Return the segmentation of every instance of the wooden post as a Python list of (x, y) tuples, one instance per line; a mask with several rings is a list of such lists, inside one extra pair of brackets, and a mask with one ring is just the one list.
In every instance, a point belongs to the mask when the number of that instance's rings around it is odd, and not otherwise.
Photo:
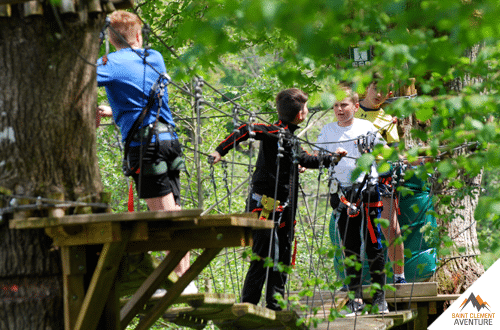
[(10, 17), (11, 15), (11, 9), (10, 5), (6, 4), (8, 5), (0, 5), (0, 17)]
[[(61, 217), (65, 215), (65, 210), (66, 209), (58, 207), (60, 208), (50, 208), (48, 211), (48, 217)], [(49, 199), (56, 200), (63, 202), (64, 200), (64, 194), (62, 193), (53, 193), (55, 194), (50, 194), (48, 197)]]
[(75, 327), (76, 330), (96, 329), (100, 318), (108, 301), (111, 290), (110, 282), (114, 282), (119, 265), (119, 261), (122, 257), (130, 236), (130, 231), (123, 231), (124, 235), (121, 241), (104, 244), (103, 248), (101, 252), (97, 266), (92, 277), (92, 279), (81, 308)]
[(26, 3), (24, 3), (24, 16), (27, 17), (37, 15), (42, 15), (44, 14), (42, 5), (39, 1), (35, 0), (36, 1), (30, 1)]
[(101, 4), (102, 3), (98, 0), (87, 0), (87, 4), (89, 13), (101, 13), (103, 10)]
[(113, 1), (116, 9), (124, 9), (133, 8), (134, 4), (134, 0), (120, 0), (118, 1)]
[(61, 259), (63, 271), (63, 291), (64, 319), (65, 329), (70, 330), (74, 329), (75, 323), (82, 306), (85, 297), (84, 282), (84, 276), (87, 270), (86, 259), (86, 246), (61, 246)]
[(59, 11), (62, 13), (60, 14), (65, 14), (76, 13), (75, 4), (73, 0), (60, 0), (59, 9)]

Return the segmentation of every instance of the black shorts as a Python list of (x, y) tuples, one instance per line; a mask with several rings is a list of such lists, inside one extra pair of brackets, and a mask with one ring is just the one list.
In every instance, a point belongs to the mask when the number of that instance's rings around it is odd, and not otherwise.
[[(180, 205), (180, 185), (179, 170), (172, 170), (172, 164), (177, 157), (182, 157), (182, 150), (178, 140), (175, 140), (168, 140), (160, 141), (158, 144), (152, 143), (149, 148), (154, 148), (152, 152), (148, 152), (143, 159), (143, 164), (145, 162), (158, 163), (165, 160), (167, 170), (162, 174), (136, 173), (132, 174), (140, 199), (160, 197), (173, 193), (176, 203)], [(129, 157), (131, 164), (139, 163), (141, 148), (140, 146), (130, 147)]]

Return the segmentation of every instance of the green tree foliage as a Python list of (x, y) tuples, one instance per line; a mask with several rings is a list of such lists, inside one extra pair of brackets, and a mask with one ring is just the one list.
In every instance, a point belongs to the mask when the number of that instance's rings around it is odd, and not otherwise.
[[(243, 146), (239, 151), (225, 157), (236, 164), (224, 168), (218, 165), (213, 169), (206, 163), (206, 157), (221, 139), (234, 129), (234, 121), (248, 122), (250, 110), (255, 113), (258, 121), (275, 121), (273, 97), (279, 90), (294, 86), (307, 91), (310, 96), (309, 108), (327, 111), (339, 93), (334, 86), (341, 80), (353, 81), (358, 92), (363, 92), (370, 80), (369, 68), (354, 67), (349, 55), (350, 47), (355, 46), (375, 53), (370, 65), (384, 75), (384, 83), (407, 84), (410, 77), (415, 78), (419, 94), (418, 99), (398, 99), (388, 111), (400, 118), (414, 116), (422, 125), (411, 133), (428, 147), (423, 151), (416, 145), (400, 145), (398, 150), (412, 161), (423, 152), (439, 160), (416, 170), (422, 178), (429, 174), (466, 194), (467, 182), (456, 179), (459, 173), (467, 173), (471, 178), (484, 168), (488, 179), (475, 214), (481, 236), (499, 242), (499, 234), (500, 194), (497, 188), (500, 157), (498, 120), (500, 103), (499, 91), (500, 25), (500, 6), (497, 0), (377, 0), (293, 0), (210, 0), (200, 1), (181, 0), (140, 2), (134, 10), (153, 28), (149, 44), (164, 55), (169, 73), (177, 85), (193, 91), (192, 80), (196, 75), (206, 82), (203, 96), (209, 104), (203, 107), (199, 144), (203, 165), (200, 178), (205, 208), (226, 194), (225, 175), (229, 175), (231, 188), (248, 177), (248, 167), (255, 161), (257, 144)], [(193, 152), (196, 127), (193, 97), (170, 85), (171, 105), (188, 161), (190, 177), (183, 180), (185, 207), (198, 207), (195, 156)], [(111, 125), (103, 130), (100, 151), (104, 184), (122, 197), (125, 193), (123, 178), (119, 172), (119, 155), (114, 137), (114, 130)], [(317, 224), (307, 217), (316, 201), (301, 204), (300, 213), (306, 229), (302, 237), (312, 249), (319, 247), (316, 243), (326, 231), (315, 232), (315, 226), (325, 226), (328, 209), (325, 199), (319, 201), (317, 218), (323, 218), (323, 223)], [(231, 196), (231, 206), (227, 199), (211, 212), (230, 213), (240, 212), (244, 209), (246, 193), (244, 188)], [(317, 192), (317, 171), (301, 176), (305, 193), (314, 196)], [(475, 145), (474, 152), (454, 157), (446, 157), (458, 148), (471, 143)], [(498, 246), (483, 243), (484, 252), (498, 255)], [(116, 210), (124, 211), (124, 197), (115, 199)], [(212, 269), (227, 269), (222, 256)], [(314, 275), (306, 267), (298, 270), (299, 277)], [(314, 142), (317, 127), (310, 130), (305, 139)], [(463, 88), (456, 89), (457, 78), (470, 83)], [(480, 47), (477, 56), (471, 59), (468, 52), (475, 47)], [(319, 283), (297, 284), (297, 288), (319, 285)], [(321, 259), (316, 255), (310, 264), (321, 264)], [(240, 110), (234, 115), (234, 102), (238, 103)], [(330, 119), (330, 112), (316, 126)], [(385, 158), (396, 158), (396, 153), (388, 153)], [(310, 115), (315, 119), (321, 116), (321, 111)], [(310, 257), (299, 254), (299, 260)], [(204, 274), (208, 280), (212, 274)]]

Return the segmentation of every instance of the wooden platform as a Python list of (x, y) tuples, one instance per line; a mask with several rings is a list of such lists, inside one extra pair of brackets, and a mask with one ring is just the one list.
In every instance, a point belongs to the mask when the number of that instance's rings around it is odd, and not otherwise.
[(342, 319), (338, 318), (331, 322), (326, 321), (321, 323), (314, 329), (325, 330), (349, 330), (353, 329), (368, 330), (386, 330), (391, 329), (394, 325), (393, 319), (387, 318), (384, 319), (380, 318), (366, 319), (360, 318), (354, 319), (350, 318), (346, 318)]
[[(389, 314), (393, 320), (393, 324), (386, 324), (384, 325), (376, 323), (372, 326), (376, 328), (385, 326), (388, 330), (392, 327), (399, 326), (403, 323), (408, 323), (408, 329), (426, 329), (429, 323), (428, 319), (433, 316), (437, 316), (438, 310), (442, 310), (443, 305), (447, 302), (451, 302), (457, 299), (461, 295), (449, 295), (437, 294), (437, 283), (433, 282), (428, 282), (424, 283), (416, 283), (400, 284), (396, 285), (396, 292), (386, 290), (386, 300), (389, 304), (390, 310), (397, 310), (397, 313), (392, 312)], [(319, 291), (314, 293), (313, 297), (301, 297), (300, 304), (309, 306), (309, 310), (315, 309), (318, 310), (317, 317), (327, 319), (331, 309), (340, 309), (347, 299), (345, 292), (339, 292)], [(330, 323), (330, 329), (336, 329), (338, 323), (342, 323), (347, 324), (346, 329), (353, 329), (354, 321), (341, 321), (338, 319)], [(365, 293), (365, 300), (369, 303), (370, 299)], [(366, 324), (367, 329), (371, 329), (368, 324)], [(396, 318), (392, 315), (399, 315)], [(409, 310), (412, 314), (407, 314)], [(291, 294), (296, 294), (299, 292), (295, 292)], [(366, 286), (364, 291), (369, 287)]]
[[(277, 312), (247, 303), (235, 303), (234, 295), (212, 294), (181, 295), (182, 292), (224, 247), (252, 245), (252, 229), (269, 229), (273, 227), (272, 221), (259, 221), (254, 214), (242, 214), (201, 216), (201, 210), (184, 210), (176, 212), (149, 212), (114, 214), (108, 213), (45, 218), (11, 219), (9, 225), (13, 229), (43, 228), (60, 250), (63, 270), (65, 329), (94, 330), (98, 328), (113, 330), (124, 330), (136, 315), (142, 314), (136, 329), (143, 330), (148, 329), (161, 317), (170, 322), (196, 329), (202, 329), (210, 320), (221, 329), (306, 329), (304, 325), (296, 325), (300, 315), (310, 321), (312, 317), (300, 311), (289, 311)], [(386, 290), (386, 300), (393, 306), (408, 303), (405, 310), (384, 315), (370, 315), (353, 318), (338, 318), (328, 323), (330, 308), (338, 308), (337, 303), (346, 299), (346, 292), (315, 292), (313, 297), (302, 298), (300, 302), (322, 311), (314, 316), (325, 320), (318, 325), (318, 329), (352, 329), (383, 330), (408, 322), (413, 322), (415, 328), (426, 328), (428, 315), (436, 314), (436, 303), (456, 299), (455, 295), (437, 295), (437, 283), (396, 284), (396, 291)], [(115, 281), (121, 259), (127, 253), (131, 253), (170, 250), (166, 258), (149, 275), (131, 297), (120, 305)], [(204, 250), (181, 278), (175, 278), (164, 296), (151, 299), (153, 293), (164, 283), (179, 262), (190, 250), (195, 248)], [(87, 265), (87, 249), (88, 245), (101, 246), (97, 267)], [(90, 285), (86, 286), (83, 279), (86, 274), (91, 274)], [(364, 289), (365, 299), (369, 302), (369, 290)], [(178, 306), (179, 302), (188, 306)]]
[[(330, 329), (334, 330), (341, 329), (357, 329), (370, 330), (389, 329), (409, 322), (413, 320), (417, 317), (417, 310), (404, 310), (406, 311), (395, 312), (391, 312), (387, 314), (372, 314), (341, 318), (337, 318), (333, 321), (323, 321), (316, 329)], [(328, 315), (324, 315), (323, 313), (317, 313), (316, 317), (324, 320), (328, 320)]]
[[(414, 301), (420, 297), (437, 297), (437, 282), (419, 282), (417, 283), (413, 283), (390, 285), (389, 286), (396, 289), (394, 292), (391, 288), (386, 290), (386, 300), (391, 301), (395, 298), (399, 299), (399, 302), (411, 299)], [(300, 302), (309, 306), (314, 307), (330, 303), (337, 300), (342, 300), (347, 297), (347, 293), (343, 291), (338, 291), (334, 292), (328, 291), (314, 291), (312, 297), (301, 297)], [(363, 285), (363, 299), (369, 301), (371, 300), (370, 293), (370, 286)], [(291, 292), (291, 295), (296, 295), (300, 292)]]
[[(252, 229), (271, 229), (274, 222), (258, 220), (255, 214), (218, 215), (200, 216), (202, 210), (184, 210), (173, 212), (150, 212), (113, 214), (109, 213), (77, 215), (45, 218), (11, 219), (8, 227), (15, 229), (45, 228), (46, 233), (53, 238), (53, 244), (60, 247), (63, 270), (65, 329), (95, 330), (99, 326), (111, 330), (125, 329), (130, 322), (144, 307), (153, 294), (162, 284), (183, 257), (192, 249), (203, 249), (202, 254), (195, 260), (186, 273), (171, 286), (165, 296), (157, 300), (135, 329), (149, 329), (179, 297), (182, 292), (224, 247), (252, 245)], [(115, 281), (120, 262), (125, 253), (160, 251), (171, 251), (156, 269), (152, 272), (126, 304), (120, 309), (116, 292)], [(88, 245), (103, 245), (96, 268), (88, 267), (86, 251)], [(90, 285), (86, 287), (83, 282), (86, 273), (92, 274)]]
[[(231, 294), (199, 293), (198, 294), (182, 295), (175, 300), (174, 304), (186, 304), (190, 306), (175, 307), (171, 307), (164, 312), (162, 316), (164, 320), (183, 326), (190, 327), (196, 329), (205, 327), (208, 321), (212, 321), (219, 329), (308, 329), (303, 326), (297, 326), (296, 323), (299, 317), (297, 313), (292, 311), (284, 311), (276, 312), (263, 307), (247, 303), (236, 303), (236, 297)], [(157, 297), (149, 299), (145, 312), (157, 301), (162, 298)]]

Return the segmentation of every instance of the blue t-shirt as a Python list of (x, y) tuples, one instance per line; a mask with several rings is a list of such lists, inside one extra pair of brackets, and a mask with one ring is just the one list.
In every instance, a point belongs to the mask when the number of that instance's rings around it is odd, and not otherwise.
[[(125, 48), (109, 54), (107, 63), (103, 65), (103, 58), (97, 60), (97, 78), (98, 86), (104, 86), (106, 90), (110, 105), (113, 110), (113, 116), (115, 121), (121, 130), (122, 136), (122, 141), (125, 141), (130, 130), (146, 104), (150, 92), (153, 85), (159, 78), (159, 73), (165, 73), (166, 69), (162, 55), (158, 52), (154, 50), (148, 50), (148, 55), (145, 59), (150, 65), (144, 63), (144, 49), (137, 49)], [(160, 116), (163, 120), (175, 127), (175, 125), (168, 104), (168, 93), (165, 87)], [(158, 100), (156, 99), (155, 103), (145, 118), (141, 127), (151, 124), (156, 120), (156, 116), (158, 109)], [(175, 138), (171, 137), (169, 133), (163, 133), (160, 140)], [(150, 67), (153, 66), (157, 71)]]

